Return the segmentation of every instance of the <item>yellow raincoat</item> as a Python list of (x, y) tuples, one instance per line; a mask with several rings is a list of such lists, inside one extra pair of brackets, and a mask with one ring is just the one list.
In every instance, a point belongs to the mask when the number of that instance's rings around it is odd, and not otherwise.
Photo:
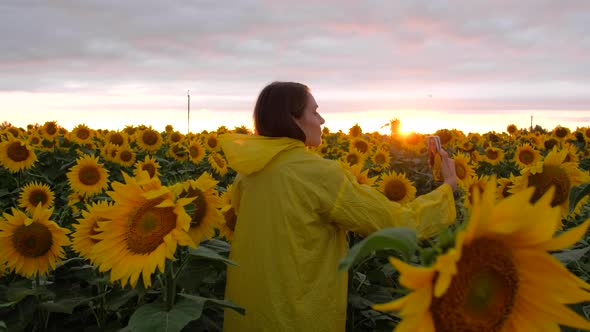
[(428, 194), (420, 196), (407, 208), (392, 202), (372, 187), (358, 184), (355, 177), (334, 161), (328, 160), (308, 151), (301, 141), (288, 138), (272, 138), (251, 135), (227, 134), (219, 138), (230, 167), (238, 172), (234, 185), (232, 201), (238, 216), (231, 248), (230, 258), (238, 263), (238, 267), (228, 266), (227, 277), (226, 298), (245, 308), (245, 317), (231, 310), (225, 310), (224, 332), (243, 331), (295, 331), (300, 332), (345, 331), (348, 274), (337, 269), (338, 263), (347, 253), (346, 231), (353, 231), (365, 235), (386, 227), (419, 224), (421, 220), (443, 219), (449, 223), (455, 220), (455, 206), (451, 187), (445, 184)]

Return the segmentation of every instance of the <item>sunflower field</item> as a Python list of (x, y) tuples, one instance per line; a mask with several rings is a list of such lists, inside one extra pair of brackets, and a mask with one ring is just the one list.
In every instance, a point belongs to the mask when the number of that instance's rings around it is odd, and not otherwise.
[[(237, 217), (230, 200), (235, 171), (228, 166), (218, 138), (225, 133), (251, 134), (246, 127), (183, 134), (168, 125), (163, 133), (146, 126), (129, 126), (121, 130), (102, 130), (81, 124), (69, 131), (54, 121), (20, 128), (4, 123), (0, 127), (0, 331), (221, 331), (225, 309), (248, 315), (246, 309), (224, 297), (226, 265), (238, 265), (228, 258)], [(349, 253), (335, 269), (349, 270), (347, 331), (590, 331), (590, 151), (590, 127), (573, 129), (559, 126), (550, 131), (538, 127), (531, 131), (508, 125), (505, 132), (476, 134), (443, 128), (434, 133), (454, 161), (460, 187), (455, 193), (457, 219), (450, 226), (431, 219), (428, 223), (385, 229), (365, 237), (349, 232)], [(328, 159), (337, 160), (363, 184), (374, 187), (394, 203), (404, 205), (441, 185), (436, 176), (437, 164), (429, 166), (425, 135), (414, 133), (403, 135), (397, 132), (399, 120), (391, 120), (391, 134), (366, 133), (356, 124), (346, 133), (323, 128), (323, 144), (309, 150)]]

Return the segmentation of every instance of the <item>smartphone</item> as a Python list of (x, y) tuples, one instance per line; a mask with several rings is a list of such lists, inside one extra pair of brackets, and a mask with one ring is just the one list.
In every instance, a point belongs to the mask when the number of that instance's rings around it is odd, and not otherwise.
[(434, 165), (434, 159), (436, 154), (442, 149), (441, 145), (441, 141), (439, 136), (426, 136), (426, 141), (429, 158), (429, 163), (431, 167)]

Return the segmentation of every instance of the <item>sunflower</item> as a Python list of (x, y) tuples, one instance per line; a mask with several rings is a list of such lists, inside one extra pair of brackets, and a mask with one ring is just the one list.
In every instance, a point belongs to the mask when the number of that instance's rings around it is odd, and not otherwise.
[(171, 143), (167, 151), (167, 156), (177, 161), (184, 161), (188, 159), (188, 152), (186, 146), (183, 145), (185, 144), (179, 143)]
[(104, 209), (98, 213), (98, 218), (103, 218), (108, 221), (98, 221), (97, 233), (92, 237), (98, 241), (87, 257), (96, 264), (101, 272), (110, 271), (110, 277), (112, 282), (119, 280), (124, 287), (128, 282), (134, 288), (141, 274), (144, 287), (151, 287), (151, 276), (157, 268), (163, 273), (166, 259), (173, 259), (178, 245), (189, 246), (195, 246), (187, 232), (190, 225), (190, 217), (185, 211), (184, 206), (190, 203), (191, 199), (182, 199), (174, 200), (174, 196), (167, 187), (162, 186), (158, 178), (150, 178), (147, 172), (141, 172), (137, 177), (133, 178), (123, 172), (124, 183), (114, 182), (112, 186), (114, 190), (107, 193), (114, 202), (112, 208)]
[(356, 124), (350, 128), (349, 131), (349, 135), (352, 137), (360, 137), (362, 134), (362, 128), (357, 124)]
[(559, 146), (559, 142), (556, 138), (552, 137), (546, 137), (543, 142), (543, 146), (546, 151), (551, 151), (554, 147), (558, 147)]
[(521, 169), (532, 165), (540, 161), (541, 160), (541, 156), (540, 152), (535, 149), (528, 143), (525, 143), (518, 146), (515, 154), (513, 160)]
[(389, 262), (400, 272), (400, 283), (412, 291), (408, 294), (390, 303), (374, 305), (376, 311), (399, 311), (402, 319), (394, 331), (443, 331), (498, 331), (507, 332), (530, 331), (560, 331), (559, 324), (584, 329), (590, 329), (590, 322), (574, 313), (567, 305), (590, 300), (590, 286), (573, 274), (549, 253), (572, 245), (583, 236), (590, 224), (589, 220), (565, 233), (553, 237), (561, 221), (559, 209), (550, 207), (551, 197), (544, 196), (534, 204), (529, 202), (534, 190), (530, 188), (496, 203), (495, 181), (490, 181), (483, 194), (482, 201), (476, 193), (473, 210), (466, 228), (457, 234), (454, 248), (438, 258), (431, 267), (419, 267), (410, 265), (392, 257)]
[(410, 202), (415, 199), (416, 189), (411, 181), (407, 178), (405, 174), (392, 171), (387, 174), (386, 172), (379, 183), (379, 190), (391, 201), (396, 202), (402, 204), (406, 204)]
[(203, 159), (205, 155), (205, 151), (202, 145), (200, 144), (198, 140), (191, 140), (191, 141), (188, 147), (188, 156), (190, 161), (195, 164), (199, 164)]
[(221, 149), (221, 145), (220, 145), (217, 133), (213, 132), (203, 137), (204, 143), (205, 148), (209, 151), (213, 151), (217, 152)]
[(31, 219), (23, 212), (15, 208), (11, 208), (12, 214), (3, 213), (4, 221), (0, 221), (0, 264), (3, 259), (9, 270), (26, 277), (33, 277), (38, 274), (46, 276), (50, 268), (54, 270), (56, 266), (65, 256), (64, 247), (70, 244), (68, 237), (69, 230), (60, 227), (50, 219), (53, 210), (38, 206), (34, 209)]
[(98, 228), (98, 222), (103, 222), (108, 220), (101, 216), (103, 215), (105, 209), (113, 208), (109, 201), (102, 200), (95, 203), (91, 203), (86, 206), (87, 209), (82, 211), (82, 218), (75, 219), (79, 222), (73, 225), (74, 231), (72, 234), (72, 249), (83, 257), (90, 258), (90, 254), (95, 244), (99, 242), (94, 236), (99, 233)]
[(40, 203), (41, 207), (47, 209), (53, 207), (55, 195), (47, 184), (41, 183), (35, 181), (25, 185), (22, 189), (19, 198), (19, 206), (25, 209), (27, 212), (32, 213)]
[(31, 146), (24, 140), (9, 137), (7, 140), (0, 142), (0, 164), (11, 172), (16, 173), (22, 170), (31, 168), (37, 160), (37, 157)]
[(48, 121), (44, 123), (44, 125), (39, 128), (39, 131), (42, 137), (48, 141), (53, 141), (59, 134), (59, 126), (58, 126), (56, 121)]
[(515, 182), (517, 177), (516, 177), (512, 174), (511, 173), (509, 178), (497, 178), (498, 187), (497, 190), (497, 199), (500, 200), (506, 198), (512, 194), (510, 191)]
[(388, 149), (386, 151), (378, 149), (371, 157), (371, 161), (373, 162), (373, 167), (376, 171), (380, 172), (384, 169), (389, 169), (391, 165), (391, 157)]
[(426, 140), (423, 134), (413, 132), (409, 133), (409, 134), (402, 136), (401, 140), (402, 142), (402, 148), (406, 150), (418, 154), (423, 154), (426, 150)]
[(138, 175), (143, 171), (147, 171), (151, 179), (152, 178), (158, 178), (160, 174), (159, 173), (158, 169), (159, 171), (160, 166), (156, 159), (150, 156), (151, 155), (146, 155), (143, 161), (137, 161), (135, 164), (134, 168), (133, 173), (136, 177)]
[(98, 157), (94, 157), (89, 155), (85, 155), (77, 159), (76, 165), (71, 168), (67, 175), (70, 185), (73, 190), (82, 194), (91, 196), (100, 193), (108, 187), (108, 172), (98, 161)]
[(136, 154), (133, 150), (129, 145), (121, 145), (117, 150), (116, 157), (115, 155), (114, 162), (115, 162), (124, 167), (129, 167), (133, 166), (136, 160)]
[(552, 132), (553, 136), (557, 138), (558, 140), (563, 141), (567, 139), (570, 135), (570, 129), (566, 127), (560, 126), (558, 126), (554, 128)]
[(357, 165), (364, 166), (365, 162), (365, 156), (359, 152), (354, 150), (348, 152), (342, 157), (341, 161), (345, 162), (351, 166)]
[(570, 143), (566, 143), (564, 144), (563, 145), (563, 149), (567, 151), (566, 156), (564, 159), (564, 162), (569, 162), (578, 163), (579, 161), (578, 152), (576, 146)]
[(188, 199), (192, 201), (187, 207), (190, 218), (190, 228), (188, 232), (193, 241), (197, 244), (201, 242), (206, 238), (212, 238), (215, 234), (215, 228), (219, 228), (223, 222), (223, 217), (218, 210), (223, 206), (222, 202), (215, 188), (218, 183), (209, 173), (205, 172), (196, 180), (190, 180), (176, 184), (171, 187), (171, 191), (179, 198)]
[(465, 152), (470, 153), (475, 150), (475, 144), (471, 141), (467, 139), (463, 139), (458, 145), (458, 148)]
[(42, 146), (42, 139), (40, 135), (36, 133), (29, 135), (27, 139), (28, 144), (34, 149), (40, 149)]
[(93, 137), (95, 136), (95, 132), (86, 125), (84, 124), (78, 124), (72, 131), (70, 137), (71, 140), (76, 143), (82, 145), (92, 141)]
[(371, 146), (368, 141), (360, 137), (356, 137), (351, 140), (350, 144), (349, 149), (351, 152), (354, 148), (355, 149), (362, 154), (365, 154), (369, 152), (371, 148)]
[(590, 181), (590, 175), (579, 168), (577, 163), (567, 162), (564, 161), (568, 152), (567, 150), (558, 150), (555, 147), (543, 160), (522, 170), (520, 176), (509, 192), (516, 193), (523, 190), (528, 187), (535, 187), (534, 194), (531, 199), (531, 204), (540, 199), (553, 185), (556, 189), (551, 202), (552, 207), (560, 206), (564, 217), (567, 213), (569, 208), (569, 195), (571, 188)]
[(459, 185), (463, 186), (464, 182), (475, 174), (473, 168), (469, 164), (470, 158), (467, 154), (459, 153), (452, 158), (454, 160), (456, 173)]
[(485, 175), (479, 176), (475, 174), (470, 177), (465, 181), (464, 181), (462, 186), (465, 191), (465, 199), (464, 204), (466, 208), (470, 209), (472, 205), (475, 192), (480, 193), (485, 189), (488, 182), (490, 181), (489, 176)]
[(143, 130), (138, 131), (135, 135), (135, 140), (138, 146), (149, 153), (155, 153), (163, 144), (163, 138), (159, 132), (150, 127)]
[(104, 138), (105, 144), (108, 143), (115, 144), (113, 145), (121, 146), (129, 143), (130, 140), (128, 135), (124, 132), (116, 131), (109, 131), (109, 132), (105, 134)]
[(507, 126), (507, 132), (512, 136), (516, 135), (518, 131), (518, 127), (514, 124), (511, 124)]
[(492, 146), (490, 146), (485, 149), (485, 155), (483, 156), (483, 160), (493, 165), (497, 165), (499, 163), (504, 159), (505, 154), (503, 150)]
[(119, 150), (123, 145), (119, 145), (108, 142), (104, 144), (100, 150), (100, 154), (105, 161), (114, 162), (116, 162), (116, 158)]
[(362, 166), (358, 164), (352, 166), (344, 162), (340, 161), (340, 165), (341, 164), (343, 168), (347, 169), (350, 173), (356, 177), (358, 183), (361, 184), (365, 184), (373, 187), (377, 179), (377, 176), (371, 177), (368, 176), (369, 169), (362, 171)]
[(227, 163), (224, 157), (220, 154), (216, 152), (210, 152), (209, 156), (208, 157), (208, 161), (212, 168), (214, 172), (220, 175), (221, 176), (225, 175), (227, 172)]
[(232, 204), (232, 196), (234, 195), (233, 188), (232, 184), (228, 185), (226, 190), (220, 197), (222, 204), (220, 211), (223, 218), (221, 226), (219, 227), (220, 235), (224, 237), (230, 242), (233, 238), (235, 228), (237, 221), (237, 215), (234, 208)]
[(166, 141), (169, 143), (179, 143), (183, 140), (184, 136), (183, 134), (177, 131), (165, 131), (167, 132)]

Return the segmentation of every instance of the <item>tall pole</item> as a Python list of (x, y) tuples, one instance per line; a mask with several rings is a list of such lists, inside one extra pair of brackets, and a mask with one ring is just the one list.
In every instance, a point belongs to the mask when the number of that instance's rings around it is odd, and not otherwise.
[(187, 134), (190, 134), (190, 90), (187, 90)]
[(533, 116), (531, 113), (531, 118), (530, 129), (531, 133), (533, 130)]

